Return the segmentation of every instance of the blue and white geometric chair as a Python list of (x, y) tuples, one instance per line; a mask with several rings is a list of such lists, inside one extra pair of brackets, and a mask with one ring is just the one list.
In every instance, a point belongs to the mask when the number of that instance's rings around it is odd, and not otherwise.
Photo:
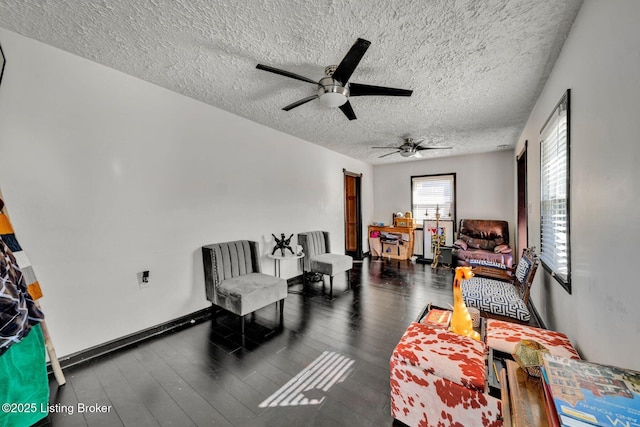
[(477, 275), (468, 280), (462, 282), (462, 292), (465, 303), (469, 307), (474, 307), (480, 310), (483, 315), (491, 318), (528, 323), (531, 317), (528, 306), (530, 290), (538, 265), (538, 259), (534, 247), (523, 249), (523, 254), (513, 272), (512, 281), (507, 281), (478, 276)]

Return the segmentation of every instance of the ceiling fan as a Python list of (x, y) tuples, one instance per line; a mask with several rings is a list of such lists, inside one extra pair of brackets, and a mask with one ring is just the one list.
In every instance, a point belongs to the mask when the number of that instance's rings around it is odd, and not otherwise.
[(325, 76), (317, 82), (309, 78), (290, 72), (262, 64), (258, 64), (255, 68), (310, 83), (318, 86), (316, 94), (302, 99), (284, 107), (283, 110), (287, 111), (318, 98), (323, 105), (330, 107), (339, 107), (349, 120), (355, 120), (356, 116), (349, 101), (348, 97), (377, 95), (386, 96), (411, 96), (412, 90), (375, 86), (349, 82), (349, 79), (361, 60), (371, 43), (366, 40), (358, 38), (338, 66), (330, 65), (325, 68)]
[(453, 147), (429, 146), (420, 146), (426, 139), (415, 139), (408, 137), (403, 139), (404, 142), (399, 146), (395, 147), (391, 146), (383, 147), (371, 147), (377, 149), (393, 149), (397, 150), (379, 156), (379, 159), (393, 154), (400, 153), (401, 156), (405, 157), (409, 157), (422, 158), (420, 151), (426, 150), (439, 149), (450, 149)]

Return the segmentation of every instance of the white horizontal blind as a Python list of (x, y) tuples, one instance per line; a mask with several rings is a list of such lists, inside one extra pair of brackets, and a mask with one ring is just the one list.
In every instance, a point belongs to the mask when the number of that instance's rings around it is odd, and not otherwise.
[(420, 224), (426, 219), (435, 219), (436, 209), (438, 209), (442, 220), (452, 220), (455, 216), (455, 174), (447, 175), (436, 175), (412, 177), (412, 214), (418, 224)]
[(541, 260), (548, 270), (569, 290), (570, 272), (569, 207), (569, 158), (568, 125), (568, 92), (567, 92), (541, 132)]

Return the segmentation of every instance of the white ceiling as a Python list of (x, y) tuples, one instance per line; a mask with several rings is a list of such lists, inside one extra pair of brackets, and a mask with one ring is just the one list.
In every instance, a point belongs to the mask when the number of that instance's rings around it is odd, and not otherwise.
[[(413, 160), (396, 155), (377, 158), (390, 151), (370, 149), (374, 146), (401, 145), (403, 136), (428, 139), (423, 145), (453, 146), (452, 150), (423, 150), (424, 157), (486, 152), (514, 146), (562, 46), (583, 0), (359, 0), (355, 1), (323, 0), (41, 0), (0, 0), (0, 26), (292, 135), (373, 164)], [(352, 97), (350, 101), (358, 120), (349, 121), (340, 110), (323, 107), (315, 100), (287, 112), (280, 108), (315, 93), (314, 85), (256, 69), (258, 62), (318, 80), (327, 65), (338, 64), (358, 37), (371, 41), (371, 45), (349, 81), (358, 83), (413, 89), (412, 97)]]

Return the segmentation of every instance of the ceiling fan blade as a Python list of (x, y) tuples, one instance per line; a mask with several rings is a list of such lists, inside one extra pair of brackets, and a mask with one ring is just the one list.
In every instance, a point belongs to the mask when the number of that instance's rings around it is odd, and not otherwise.
[(318, 85), (318, 82), (310, 79), (306, 77), (290, 72), (261, 64), (257, 64), (256, 68), (261, 70), (277, 74), (287, 77)]
[(299, 106), (320, 97), (316, 94), (303, 99), (297, 101), (282, 108), (282, 110), (286, 111), (290, 111), (290, 110)]
[(382, 155), (377, 158), (382, 158), (387, 156), (401, 152), (401, 150), (398, 150), (396, 151)]
[(344, 85), (346, 84), (362, 58), (372, 42), (359, 38), (357, 40), (345, 56), (334, 72), (332, 78), (338, 81)]
[(347, 101), (347, 102), (339, 107), (349, 120), (355, 120), (356, 116), (349, 101)]
[(413, 90), (402, 89), (378, 86), (369, 85), (354, 83), (350, 83), (349, 88), (350, 96), (368, 96), (372, 95), (391, 96), (411, 96), (413, 91)]
[(372, 147), (370, 148), (377, 149), (396, 149), (399, 147), (393, 146), (386, 146), (384, 147)]
[(447, 147), (431, 146), (433, 147), (428, 146), (426, 147), (415, 147), (416, 150), (424, 150), (441, 149), (451, 149), (454, 147)]

